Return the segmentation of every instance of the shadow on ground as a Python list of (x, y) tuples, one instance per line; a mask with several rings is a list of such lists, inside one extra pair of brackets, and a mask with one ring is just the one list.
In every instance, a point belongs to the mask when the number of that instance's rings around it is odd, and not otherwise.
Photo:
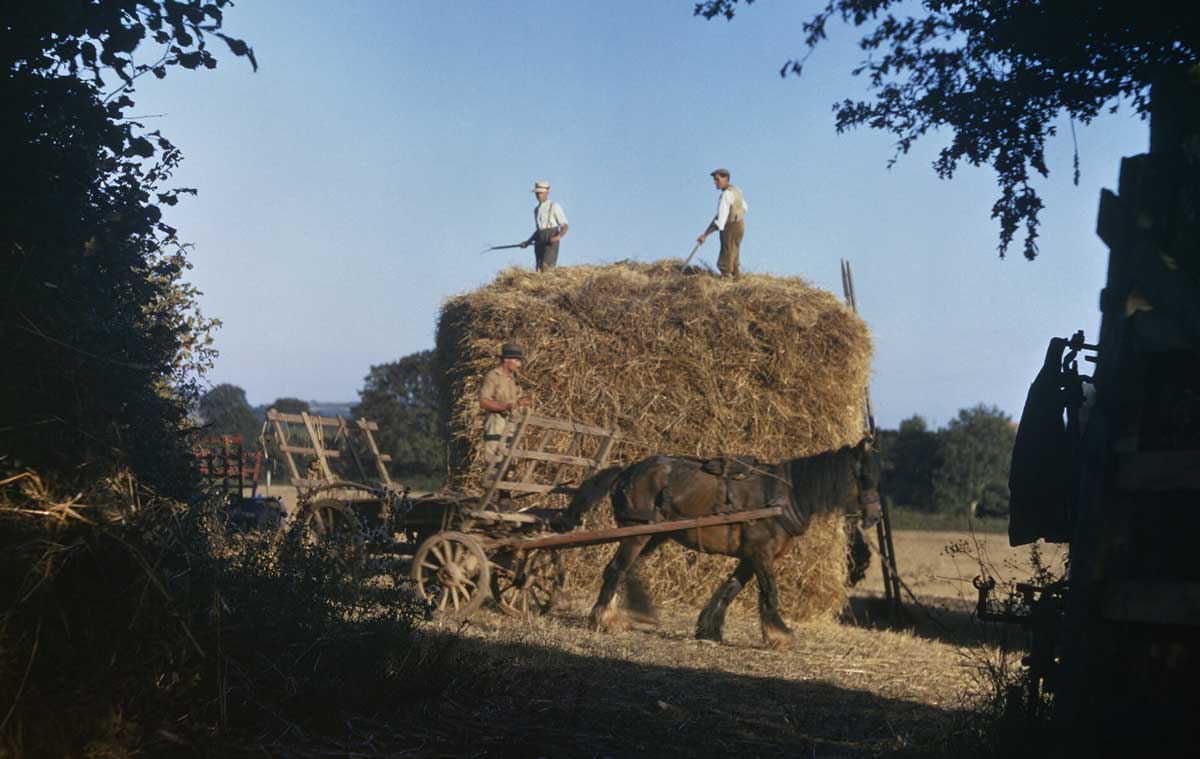
[[(764, 678), (707, 670), (645, 665), (618, 659), (579, 655), (538, 645), (435, 636), (453, 649), (440, 681), (413, 684), (439, 696), (426, 700), (410, 718), (420, 719), (429, 736), (417, 751), (419, 755), (524, 757), (577, 756), (599, 757), (648, 756), (730, 757), (789, 756), (808, 757), (933, 756), (952, 725), (955, 711), (839, 687), (826, 682)], [(745, 655), (730, 647), (729, 656)]]
[(898, 614), (893, 611), (881, 596), (851, 596), (849, 606), (838, 621), (860, 628), (910, 632), (921, 637), (961, 647), (988, 645), (1006, 648), (1010, 650), (1028, 650), (1029, 634), (1019, 625), (1002, 624), (978, 621), (974, 607), (968, 603), (955, 599), (941, 599), (919, 603), (907, 602), (901, 605)]

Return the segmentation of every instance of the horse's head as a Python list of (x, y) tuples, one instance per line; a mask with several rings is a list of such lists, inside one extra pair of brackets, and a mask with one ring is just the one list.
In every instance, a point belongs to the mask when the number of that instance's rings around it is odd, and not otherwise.
[(878, 455), (873, 446), (873, 436), (867, 436), (854, 449), (854, 471), (858, 494), (858, 504), (860, 508), (863, 526), (870, 527), (880, 520), (882, 510), (879, 493), (879, 485), (881, 474), (881, 467)]

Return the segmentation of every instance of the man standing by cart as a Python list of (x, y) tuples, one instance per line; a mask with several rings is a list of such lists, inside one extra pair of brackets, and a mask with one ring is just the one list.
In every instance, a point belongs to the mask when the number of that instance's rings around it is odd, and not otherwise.
[(740, 245), (744, 236), (745, 227), (744, 222), (747, 206), (740, 189), (730, 183), (730, 173), (728, 169), (720, 168), (711, 172), (715, 187), (721, 192), (716, 216), (705, 231), (699, 237), (697, 242), (702, 245), (709, 234), (715, 231), (720, 233), (720, 252), (717, 265), (722, 277), (740, 278)]
[(534, 210), (535, 220), (535, 231), (528, 240), (520, 244), (521, 249), (533, 244), (535, 248), (536, 270), (540, 272), (554, 268), (557, 261), (559, 243), (570, 227), (560, 204), (549, 199), (550, 186), (547, 181), (535, 182), (534, 192), (539, 200)]
[(503, 460), (503, 455), (512, 432), (512, 411), (532, 405), (529, 397), (525, 396), (515, 380), (524, 360), (524, 352), (518, 344), (503, 344), (499, 357), (499, 363), (486, 374), (480, 390), (480, 408), (484, 412), (483, 455), (488, 465), (487, 478), (494, 477), (497, 469)]

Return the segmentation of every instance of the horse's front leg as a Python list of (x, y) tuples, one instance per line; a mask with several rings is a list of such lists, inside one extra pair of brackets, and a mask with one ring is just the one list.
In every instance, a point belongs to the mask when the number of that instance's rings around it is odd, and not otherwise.
[(764, 642), (770, 649), (789, 645), (794, 642), (794, 635), (781, 616), (779, 609), (778, 589), (773, 564), (773, 558), (765, 552), (758, 552), (752, 558), (754, 573), (759, 585), (759, 600), (760, 620)]
[(649, 541), (633, 564), (628, 570), (625, 577), (625, 591), (623, 605), (626, 613), (636, 622), (658, 627), (659, 623), (658, 613), (652, 596), (644, 584), (640, 575), (646, 560), (663, 542), (662, 536), (656, 536)]
[(755, 572), (750, 560), (742, 559), (728, 579), (718, 588), (702, 611), (697, 621), (696, 638), (704, 640), (722, 641), (723, 636), (723, 627), (728, 606), (748, 582)]
[(593, 628), (605, 631), (616, 631), (628, 629), (630, 625), (617, 605), (617, 590), (625, 574), (636, 560), (652, 536), (645, 535), (628, 538), (621, 542), (613, 558), (604, 569), (601, 591), (590, 615), (590, 621)]

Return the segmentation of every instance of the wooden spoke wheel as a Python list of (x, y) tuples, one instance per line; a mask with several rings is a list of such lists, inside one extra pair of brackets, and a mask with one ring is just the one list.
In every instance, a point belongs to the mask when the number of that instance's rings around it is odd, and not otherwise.
[(304, 511), (309, 534), (312, 540), (331, 554), (351, 564), (356, 563), (364, 557), (363, 538), (360, 521), (351, 507), (343, 502), (332, 499), (322, 499), (309, 504)]
[(466, 618), (483, 604), (491, 576), (489, 561), (478, 541), (463, 532), (437, 532), (421, 544), (413, 560), (411, 574), (420, 596), (433, 603), (438, 614), (454, 618)]
[(502, 613), (517, 617), (528, 618), (550, 613), (558, 602), (565, 580), (565, 566), (560, 553), (556, 551), (534, 550), (514, 553), (508, 552), (498, 557), (491, 581), (492, 594)]

